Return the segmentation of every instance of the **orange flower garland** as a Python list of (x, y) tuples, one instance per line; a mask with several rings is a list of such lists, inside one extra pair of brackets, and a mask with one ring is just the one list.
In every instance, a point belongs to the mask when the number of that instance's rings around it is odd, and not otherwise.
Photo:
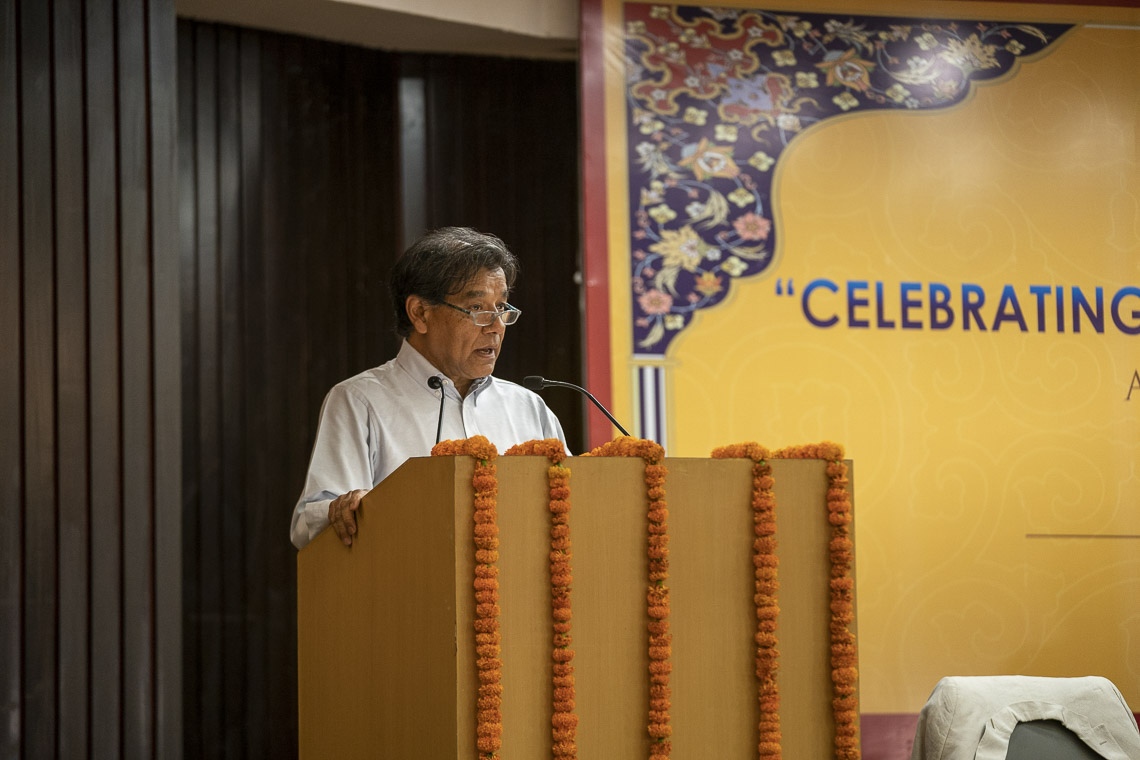
[(590, 451), (589, 456), (614, 456), (641, 457), (645, 462), (645, 478), (647, 491), (648, 545), (648, 571), (649, 587), (647, 591), (649, 679), (650, 698), (648, 716), (648, 732), (650, 739), (649, 760), (668, 760), (671, 754), (671, 701), (670, 676), (672, 671), (669, 623), (670, 606), (668, 580), (668, 540), (667, 525), (668, 512), (665, 497), (666, 468), (662, 462), (665, 450), (656, 442), (624, 436)]
[(478, 680), (476, 724), (476, 744), (480, 758), (494, 758), (502, 745), (502, 668), (498, 597), (498, 531), (496, 507), (498, 489), (497, 470), (494, 461), (498, 454), (496, 448), (482, 435), (467, 439), (443, 441), (435, 445), (430, 453), (434, 456), (471, 456), (476, 460), (472, 483), (474, 491), (474, 534), (475, 554), (474, 585), (476, 604), (475, 627)]
[(828, 517), (833, 530), (829, 548), (831, 567), (830, 577), (831, 609), (830, 632), (836, 760), (859, 760), (861, 753), (858, 736), (857, 655), (855, 636), (849, 629), (854, 617), (854, 582), (851, 576), (853, 560), (853, 542), (850, 535), (851, 501), (843, 447), (837, 443), (824, 442), (819, 444), (785, 448), (776, 452), (773, 458), (792, 459), (821, 459), (827, 461), (829, 484), (827, 495)]
[(552, 600), (553, 659), (552, 674), (553, 700), (552, 725), (552, 757), (556, 760), (573, 760), (577, 757), (576, 734), (578, 719), (575, 709), (574, 651), (571, 647), (571, 607), (572, 559), (569, 518), (571, 505), (569, 484), (570, 470), (561, 464), (566, 455), (563, 443), (557, 439), (546, 439), (517, 445), (505, 451), (506, 455), (532, 455), (545, 456), (551, 463), (547, 470), (551, 531), (550, 571)]
[(779, 610), (778, 601), (778, 567), (774, 486), (768, 449), (755, 443), (745, 443), (716, 449), (712, 453), (713, 458), (747, 458), (753, 461), (752, 473), (753, 479), (752, 500), (754, 529), (753, 556), (755, 582), (756, 630), (755, 636), (756, 652), (755, 658), (760, 714), (758, 725), (759, 741), (759, 756), (768, 760), (779, 760), (782, 756), (782, 739), (779, 714), (780, 700), (777, 677), (779, 656), (777, 630)]
[[(836, 760), (861, 760), (858, 734), (857, 659), (856, 640), (849, 628), (854, 619), (853, 544), (851, 534), (851, 500), (843, 447), (828, 441), (817, 445), (788, 447), (772, 453), (755, 442), (715, 449), (713, 458), (749, 458), (753, 461), (754, 562), (756, 615), (756, 671), (759, 682), (759, 756), (765, 760), (780, 760), (782, 752), (779, 713), (777, 627), (779, 590), (774, 485), (769, 459), (821, 459), (827, 462), (830, 575), (830, 635)], [(432, 450), (432, 456), (472, 456), (477, 460), (473, 477), (476, 617), (475, 622), (478, 677), (477, 747), (480, 760), (495, 759), (502, 745), (501, 674), (502, 669), (498, 595), (497, 451), (485, 437), (478, 436), (465, 440), (440, 442)], [(648, 714), (649, 760), (668, 760), (671, 754), (671, 652), (667, 510), (664, 485), (667, 473), (662, 446), (651, 441), (622, 437), (591, 451), (586, 456), (636, 456), (644, 459), (647, 496), (649, 585), (647, 595), (650, 704)], [(553, 677), (552, 756), (558, 760), (575, 760), (577, 719), (570, 630), (571, 548), (569, 526), (569, 469), (561, 465), (566, 453), (560, 440), (551, 439), (513, 446), (508, 455), (544, 455), (552, 462), (547, 471), (550, 509), (552, 514), (550, 568), (552, 589)]]

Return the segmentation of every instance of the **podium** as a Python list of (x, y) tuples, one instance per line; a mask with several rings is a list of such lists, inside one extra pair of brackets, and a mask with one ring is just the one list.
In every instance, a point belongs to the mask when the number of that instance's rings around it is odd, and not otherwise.
[[(302, 760), (327, 757), (475, 759), (474, 545), (472, 535), (474, 461), (466, 456), (411, 459), (364, 497), (353, 547), (344, 547), (328, 529), (297, 554), (299, 747)], [(752, 544), (751, 460), (666, 458), (669, 515), (672, 658), (672, 758), (755, 758), (759, 710), (755, 666)], [(572, 601), (578, 757), (637, 759), (647, 756), (646, 501), (642, 459), (577, 457), (562, 462), (571, 472)], [(825, 463), (818, 460), (771, 460), (777, 503), (779, 575), (779, 680), (784, 758), (834, 758), (829, 626), (829, 539)], [(550, 528), (545, 457), (500, 457), (495, 460), (498, 469), (499, 597), (502, 650), (502, 757), (525, 759), (551, 756), (551, 655)]]

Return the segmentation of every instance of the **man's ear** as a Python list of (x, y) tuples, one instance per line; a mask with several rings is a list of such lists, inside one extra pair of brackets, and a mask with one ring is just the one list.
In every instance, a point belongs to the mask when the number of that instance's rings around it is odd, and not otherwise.
[(406, 298), (405, 306), (406, 312), (411, 322), (414, 331), (421, 334), (426, 334), (427, 330), (427, 322), (426, 315), (431, 304), (419, 296), (415, 295), (411, 295)]

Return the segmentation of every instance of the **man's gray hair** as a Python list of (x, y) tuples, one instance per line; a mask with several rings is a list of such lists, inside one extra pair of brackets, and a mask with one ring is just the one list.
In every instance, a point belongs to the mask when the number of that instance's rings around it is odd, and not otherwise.
[(415, 295), (433, 303), (441, 303), (449, 296), (457, 294), (466, 283), (485, 270), (501, 269), (505, 276), (508, 288), (513, 287), (518, 271), (518, 261), (500, 238), (465, 227), (446, 227), (429, 232), (413, 244), (397, 261), (390, 275), (389, 290), (393, 302), (396, 332), (404, 338), (411, 334), (412, 324), (406, 310), (406, 301), (409, 296)]

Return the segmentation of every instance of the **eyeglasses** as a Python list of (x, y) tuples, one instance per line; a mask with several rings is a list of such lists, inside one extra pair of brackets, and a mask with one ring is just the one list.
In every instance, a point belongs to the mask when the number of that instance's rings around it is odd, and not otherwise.
[(469, 316), (477, 327), (486, 327), (492, 325), (497, 317), (505, 325), (515, 324), (521, 315), (521, 311), (507, 303), (502, 311), (491, 311), (487, 310), (473, 311), (461, 308), (445, 301), (439, 303)]

